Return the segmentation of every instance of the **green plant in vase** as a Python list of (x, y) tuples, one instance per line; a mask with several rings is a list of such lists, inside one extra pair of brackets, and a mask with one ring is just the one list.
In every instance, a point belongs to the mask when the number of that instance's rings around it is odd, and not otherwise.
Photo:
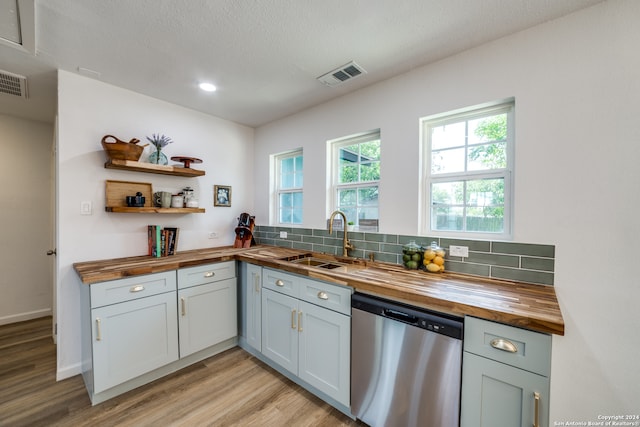
[(162, 153), (162, 149), (172, 142), (171, 138), (164, 135), (152, 134), (152, 137), (146, 137), (149, 142), (155, 146), (156, 151), (149, 156), (149, 163), (152, 163), (162, 165), (168, 165), (168, 159), (164, 153)]

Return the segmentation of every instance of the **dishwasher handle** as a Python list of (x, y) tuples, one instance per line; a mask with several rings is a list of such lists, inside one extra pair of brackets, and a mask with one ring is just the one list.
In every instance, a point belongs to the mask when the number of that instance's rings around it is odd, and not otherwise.
[(414, 325), (417, 325), (419, 320), (418, 317), (412, 315), (407, 313), (387, 308), (383, 309), (383, 315), (386, 317), (401, 321), (407, 323)]

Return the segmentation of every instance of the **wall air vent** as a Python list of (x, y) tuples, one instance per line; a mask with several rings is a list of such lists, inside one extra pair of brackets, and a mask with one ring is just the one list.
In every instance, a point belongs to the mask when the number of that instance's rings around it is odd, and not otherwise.
[(366, 73), (366, 71), (353, 61), (348, 63), (317, 78), (320, 82), (330, 87), (338, 85), (346, 81)]
[(27, 97), (27, 82), (26, 77), (0, 70), (0, 93), (18, 96), (22, 97), (26, 99)]

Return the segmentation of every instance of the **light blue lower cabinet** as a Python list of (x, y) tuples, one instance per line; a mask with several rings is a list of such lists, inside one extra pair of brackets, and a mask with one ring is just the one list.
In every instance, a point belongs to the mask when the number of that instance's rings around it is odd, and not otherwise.
[(241, 344), (245, 344), (249, 346), (254, 350), (258, 352), (262, 352), (262, 312), (261, 308), (262, 304), (262, 267), (244, 262), (240, 262), (240, 271), (239, 294), (238, 298), (240, 303), (239, 330)]
[[(350, 297), (351, 289), (269, 270), (269, 274), (264, 273), (267, 283), (263, 281), (262, 296), (262, 325), (261, 354), (268, 361), (287, 371), (291, 378), (301, 380), (303, 386), (307, 385), (337, 403), (338, 409), (350, 415), (350, 347), (351, 317), (346, 313), (324, 308), (335, 299), (343, 302)], [(301, 289), (319, 287), (312, 295), (301, 294)], [(281, 286), (284, 292), (277, 292)]]
[(93, 362), (94, 392), (98, 393), (170, 363), (178, 359), (178, 335), (176, 317), (175, 291), (92, 309), (93, 327)]
[(549, 407), (551, 336), (543, 334), (471, 317), (466, 317), (461, 400), (461, 427), (548, 427)]

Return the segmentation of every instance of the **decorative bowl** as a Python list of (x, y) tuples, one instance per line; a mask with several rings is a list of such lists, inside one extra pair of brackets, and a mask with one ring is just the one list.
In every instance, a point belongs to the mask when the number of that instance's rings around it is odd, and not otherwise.
[(102, 139), (101, 143), (110, 160), (125, 160), (138, 161), (145, 147), (136, 144), (141, 141), (135, 138), (128, 142), (120, 140), (114, 136), (110, 135), (105, 135)]

